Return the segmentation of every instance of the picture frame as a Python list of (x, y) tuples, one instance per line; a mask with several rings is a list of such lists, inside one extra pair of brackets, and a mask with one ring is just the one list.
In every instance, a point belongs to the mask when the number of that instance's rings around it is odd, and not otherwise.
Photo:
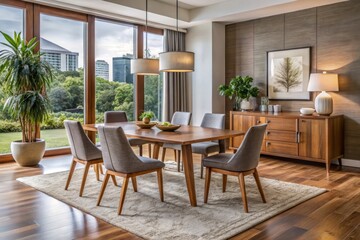
[(307, 90), (310, 73), (310, 69), (311, 47), (304, 47), (302, 48), (297, 48), (284, 50), (268, 51), (267, 54), (267, 94), (270, 100), (310, 100), (310, 94)]

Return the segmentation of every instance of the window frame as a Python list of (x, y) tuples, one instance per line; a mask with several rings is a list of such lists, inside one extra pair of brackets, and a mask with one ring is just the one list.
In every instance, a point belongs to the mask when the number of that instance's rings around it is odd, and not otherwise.
[[(0, 5), (19, 8), (23, 9), (25, 14), (24, 21), (24, 28), (26, 41), (34, 37), (40, 40), (40, 13), (58, 17), (66, 18), (87, 23), (87, 32), (85, 41), (84, 82), (85, 94), (84, 105), (84, 123), (95, 123), (96, 119), (95, 88), (96, 84), (95, 69), (95, 20), (99, 19), (112, 22), (132, 25), (137, 27), (136, 42), (136, 58), (143, 58), (143, 41), (144, 43), (143, 34), (145, 31), (145, 26), (103, 17), (98, 17), (89, 14), (47, 6), (36, 3), (25, 2), (20, 0), (0, 0)], [(135, 96), (134, 95), (135, 109), (135, 119), (138, 119), (144, 108), (144, 76), (137, 75), (134, 82)], [(70, 153), (70, 147), (60, 147), (62, 148), (51, 149), (47, 149), (44, 156), (50, 156), (66, 154)], [(12, 154), (0, 154), (0, 163), (5, 162), (13, 161)], [(149, 33), (163, 35), (163, 29), (148, 27), (147, 29)], [(88, 135), (91, 140), (95, 141), (95, 133), (89, 132)], [(36, 48), (39, 50), (40, 46)]]

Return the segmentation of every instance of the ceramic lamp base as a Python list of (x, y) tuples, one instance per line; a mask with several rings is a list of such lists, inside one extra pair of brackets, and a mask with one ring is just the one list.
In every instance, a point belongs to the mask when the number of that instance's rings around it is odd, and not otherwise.
[(332, 98), (329, 94), (324, 91), (322, 91), (315, 99), (315, 108), (316, 112), (320, 115), (326, 115), (326, 116), (330, 115), (333, 111), (333, 102)]

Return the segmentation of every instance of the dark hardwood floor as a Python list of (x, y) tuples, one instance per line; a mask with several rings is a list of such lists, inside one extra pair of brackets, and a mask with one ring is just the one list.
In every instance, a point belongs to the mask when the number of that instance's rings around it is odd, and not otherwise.
[[(343, 239), (352, 240), (360, 239), (360, 169), (343, 167), (340, 171), (337, 166), (333, 166), (329, 180), (326, 179), (325, 165), (284, 159), (266, 158), (262, 157), (259, 169), (260, 176), (285, 181), (326, 188), (330, 191), (303, 203), (240, 234), (232, 239), (327, 239)], [(126, 231), (111, 225), (88, 214), (82, 212), (70, 206), (18, 182), (15, 178), (68, 170), (71, 162), (71, 157), (67, 155), (47, 158), (42, 161), (40, 166), (36, 168), (20, 167), (13, 163), (0, 164), (0, 239), (138, 239), (138, 237)], [(199, 164), (199, 159), (197, 155), (194, 160)], [(168, 157), (174, 159), (170, 150)]]

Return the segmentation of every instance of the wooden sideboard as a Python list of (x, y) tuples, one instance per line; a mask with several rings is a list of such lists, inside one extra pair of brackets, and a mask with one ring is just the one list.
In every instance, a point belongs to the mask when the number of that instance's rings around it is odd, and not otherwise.
[[(261, 153), (267, 155), (284, 157), (326, 163), (327, 176), (329, 177), (331, 160), (338, 159), (340, 166), (343, 155), (343, 115), (320, 116), (314, 115), (308, 116), (304, 116), (297, 112), (283, 112), (276, 114), (270, 113), (230, 111), (230, 129), (235, 130), (246, 131), (252, 126), (259, 124), (267, 123), (268, 124), (264, 139)], [(241, 143), (244, 136), (230, 138), (230, 149), (236, 150)]]

